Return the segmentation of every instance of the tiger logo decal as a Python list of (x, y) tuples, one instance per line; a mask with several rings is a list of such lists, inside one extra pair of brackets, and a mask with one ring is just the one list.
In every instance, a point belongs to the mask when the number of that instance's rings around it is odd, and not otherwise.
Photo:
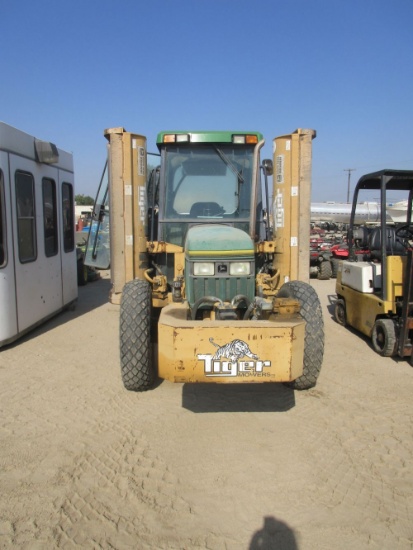
[(219, 360), (223, 358), (229, 359), (231, 362), (235, 362), (244, 357), (248, 357), (255, 360), (259, 359), (256, 354), (252, 353), (247, 343), (241, 340), (236, 339), (222, 346), (215, 343), (213, 338), (208, 339), (217, 349), (212, 359), (215, 360)]

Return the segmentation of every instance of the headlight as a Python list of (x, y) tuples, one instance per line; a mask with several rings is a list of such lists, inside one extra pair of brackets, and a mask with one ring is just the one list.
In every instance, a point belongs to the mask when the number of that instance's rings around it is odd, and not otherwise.
[(248, 262), (231, 262), (230, 265), (230, 275), (237, 276), (241, 276), (250, 275), (250, 263)]
[(199, 276), (209, 276), (214, 275), (214, 263), (210, 262), (195, 262), (194, 265), (194, 275)]

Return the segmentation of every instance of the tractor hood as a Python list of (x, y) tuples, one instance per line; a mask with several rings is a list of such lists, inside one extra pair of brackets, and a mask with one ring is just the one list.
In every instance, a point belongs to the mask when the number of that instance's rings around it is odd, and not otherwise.
[(231, 259), (236, 258), (254, 257), (254, 243), (248, 234), (241, 230), (227, 225), (207, 224), (191, 227), (188, 231), (185, 244), (185, 254), (191, 259), (230, 257)]

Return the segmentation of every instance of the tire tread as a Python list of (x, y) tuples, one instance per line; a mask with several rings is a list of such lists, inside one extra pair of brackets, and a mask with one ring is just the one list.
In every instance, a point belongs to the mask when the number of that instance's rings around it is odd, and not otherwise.
[(154, 372), (152, 364), (152, 352), (150, 340), (151, 310), (151, 288), (147, 281), (136, 279), (126, 284), (123, 290), (120, 308), (120, 352), (121, 372), (123, 383), (126, 389), (133, 391), (145, 391), (152, 387), (154, 380)]
[(311, 388), (315, 386), (319, 375), (323, 360), (324, 350), (324, 325), (321, 305), (317, 294), (313, 287), (306, 283), (299, 281), (291, 281), (284, 284), (280, 290), (279, 296), (288, 296), (293, 297), (299, 301), (301, 306), (300, 314), (306, 322), (304, 348), (303, 374), (295, 380), (286, 384), (288, 386), (298, 390), (303, 390)]

